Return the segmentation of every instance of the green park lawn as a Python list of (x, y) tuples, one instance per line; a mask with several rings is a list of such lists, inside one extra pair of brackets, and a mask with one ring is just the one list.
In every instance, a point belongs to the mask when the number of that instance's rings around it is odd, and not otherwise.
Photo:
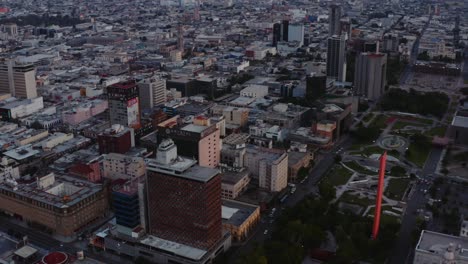
[(363, 174), (367, 174), (372, 175), (376, 174), (376, 172), (374, 172), (365, 168), (354, 161), (351, 161), (344, 163), (345, 165), (359, 173)]
[(433, 124), (433, 120), (429, 119), (419, 118), (415, 118), (414, 117), (413, 122), (423, 123), (421, 124), (431, 125)]
[(426, 132), (425, 134), (429, 136), (437, 136), (441, 137), (445, 136), (446, 131), (447, 127), (445, 126), (438, 126), (436, 127), (435, 127)]
[(339, 200), (341, 202), (359, 205), (365, 207), (369, 206), (375, 203), (375, 201), (366, 197), (360, 198), (359, 196), (351, 194), (349, 191), (343, 193)]
[(406, 157), (409, 161), (421, 167), (423, 167), (431, 149), (431, 147), (430, 146), (422, 147), (415, 146), (414, 144), (410, 144), (409, 148), (407, 152)]
[(402, 129), (407, 126), (422, 127), (426, 126), (418, 123), (403, 121), (399, 120), (393, 125), (392, 129), (394, 130), (398, 130)]
[(352, 172), (345, 168), (345, 167), (338, 165), (336, 165), (330, 169), (325, 178), (325, 180), (329, 181), (333, 186), (337, 186), (346, 184), (352, 175)]
[(368, 122), (376, 115), (374, 113), (370, 113), (368, 114), (363, 118), (363, 122), (367, 123)]
[(380, 128), (378, 129), (383, 129), (387, 126), (386, 122), (388, 118), (387, 116), (383, 115), (378, 115), (373, 121), (371, 125), (372, 126)]
[(397, 200), (401, 200), (410, 182), (410, 180), (405, 178), (392, 178), (394, 179), (390, 179), (388, 185), (385, 190), (385, 196), (391, 199)]
[(366, 156), (371, 156), (373, 154), (382, 154), (384, 151), (385, 150), (378, 146), (368, 146), (370, 147), (366, 147), (363, 151), (363, 154)]

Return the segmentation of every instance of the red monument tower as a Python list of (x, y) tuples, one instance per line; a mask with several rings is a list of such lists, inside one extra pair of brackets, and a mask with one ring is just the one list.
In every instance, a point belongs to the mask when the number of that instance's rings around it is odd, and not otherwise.
[(374, 216), (374, 220), (372, 234), (372, 239), (376, 241), (380, 224), (381, 208), (382, 204), (382, 199), (384, 187), (384, 179), (386, 163), (387, 155), (386, 151), (381, 155), (380, 160), (379, 175), (377, 191), (375, 210)]

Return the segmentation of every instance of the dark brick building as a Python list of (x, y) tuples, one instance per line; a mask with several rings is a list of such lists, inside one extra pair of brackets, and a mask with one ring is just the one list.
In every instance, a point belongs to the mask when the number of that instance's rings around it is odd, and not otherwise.
[(217, 245), (222, 238), (221, 195), (221, 178), (218, 170), (196, 165), (196, 161), (180, 157), (177, 158), (177, 149), (172, 140), (164, 140), (158, 148), (157, 162), (148, 164), (147, 184), (148, 188), (147, 197), (148, 201), (149, 233), (160, 238), (207, 250)]

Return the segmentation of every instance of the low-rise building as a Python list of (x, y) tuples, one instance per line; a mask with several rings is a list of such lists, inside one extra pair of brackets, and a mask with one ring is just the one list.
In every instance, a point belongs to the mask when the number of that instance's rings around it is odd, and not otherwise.
[(79, 150), (67, 155), (65, 155), (54, 162), (50, 167), (52, 169), (57, 172), (62, 173), (67, 172), (71, 175), (80, 177), (85, 179), (91, 182), (100, 182), (102, 177), (101, 168), (102, 157), (96, 149), (92, 148)]
[(20, 100), (12, 100), (8, 99), (3, 101), (0, 104), (0, 117), (4, 120), (9, 120), (24, 117), (33, 114), (39, 110), (44, 108), (43, 99), (42, 97), (36, 97), (36, 98)]
[(238, 168), (244, 167), (244, 158), (246, 151), (246, 145), (249, 139), (249, 135), (241, 133), (239, 134), (235, 134), (233, 133), (224, 138), (223, 141), (220, 157), (221, 156), (220, 164), (224, 166)]
[(468, 238), (464, 237), (460, 237), (424, 230), (423, 229), (415, 250), (415, 254), (413, 263), (416, 264), (439, 263), (445, 263), (468, 264)]
[(114, 180), (119, 179), (133, 179), (143, 177), (146, 173), (146, 166), (143, 158), (139, 157), (135, 157), (127, 156), (122, 154), (114, 153), (110, 153), (105, 156), (103, 163), (103, 177)]
[(463, 237), (467, 237), (468, 239), (468, 218), (466, 218), (462, 219), (462, 221), (460, 231), (460, 236)]
[(98, 115), (108, 109), (108, 102), (104, 100), (97, 99), (92, 101), (82, 103), (78, 103), (72, 107), (72, 109), (62, 112), (62, 119), (63, 123), (71, 125), (76, 125), (89, 119), (94, 116)]
[(311, 118), (310, 114), (312, 109), (296, 105), (279, 103), (272, 106), (265, 112), (261, 118), (267, 123), (281, 127), (287, 129), (297, 128), (310, 122)]
[(227, 170), (222, 173), (221, 178), (221, 186), (222, 190), (221, 194), (223, 199), (235, 199), (246, 190), (250, 181), (250, 175), (248, 171), (249, 170), (241, 169), (236, 170), (232, 169), (233, 170)]
[(0, 184), (0, 210), (5, 213), (13, 216), (35, 226), (40, 227), (44, 231), (48, 231), (59, 236), (72, 237), (78, 232), (82, 231), (88, 224), (105, 216), (108, 210), (108, 202), (106, 192), (102, 185), (93, 183), (64, 175), (59, 176), (52, 173), (39, 178), (35, 181), (28, 183), (17, 182), (13, 180)]
[(135, 141), (134, 130), (130, 128), (122, 126), (117, 124), (112, 126), (112, 127), (105, 130), (99, 134), (97, 138), (99, 149), (100, 154), (114, 153), (118, 153), (123, 154), (129, 151), (133, 147), (135, 146)]
[(16, 180), (20, 178), (20, 175), (18, 163), (13, 160), (9, 159), (5, 157), (2, 157), (0, 161), (0, 183), (4, 182), (8, 179), (12, 179)]
[(449, 127), (448, 132), (449, 137), (452, 139), (455, 144), (468, 145), (468, 111), (459, 111), (454, 117)]
[(289, 182), (296, 181), (298, 174), (299, 170), (302, 168), (307, 168), (310, 166), (310, 162), (312, 158), (311, 154), (307, 152), (300, 152), (290, 151), (292, 152), (288, 152), (288, 180)]
[(226, 121), (226, 124), (230, 124), (237, 125), (241, 127), (245, 126), (247, 123), (250, 109), (246, 108), (236, 107), (221, 105), (216, 105), (210, 109), (210, 113), (216, 115), (223, 115)]
[(240, 91), (240, 95), (244, 97), (258, 98), (262, 98), (268, 95), (268, 86), (262, 85), (250, 85)]
[(249, 145), (246, 150), (246, 153), (244, 157), (244, 165), (247, 167), (253, 178), (257, 180), (260, 188), (273, 192), (278, 192), (286, 188), (288, 177), (288, 154), (283, 151), (275, 149), (270, 149)]
[(72, 133), (64, 134), (66, 133), (56, 132), (48, 137), (46, 140), (42, 141), (42, 149), (45, 151), (49, 151), (55, 147), (65, 142), (74, 138), (74, 136)]
[(230, 232), (233, 240), (237, 242), (242, 241), (248, 238), (250, 232), (253, 230), (260, 220), (260, 207), (255, 205), (245, 203), (237, 201), (222, 199), (222, 221), (223, 229)]

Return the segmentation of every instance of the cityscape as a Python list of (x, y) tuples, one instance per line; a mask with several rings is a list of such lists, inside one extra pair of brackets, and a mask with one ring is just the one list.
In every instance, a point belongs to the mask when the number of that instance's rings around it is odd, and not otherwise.
[(0, 264), (365, 264), (468, 264), (468, 0), (219, 0), (1, 0), (0, 9)]

